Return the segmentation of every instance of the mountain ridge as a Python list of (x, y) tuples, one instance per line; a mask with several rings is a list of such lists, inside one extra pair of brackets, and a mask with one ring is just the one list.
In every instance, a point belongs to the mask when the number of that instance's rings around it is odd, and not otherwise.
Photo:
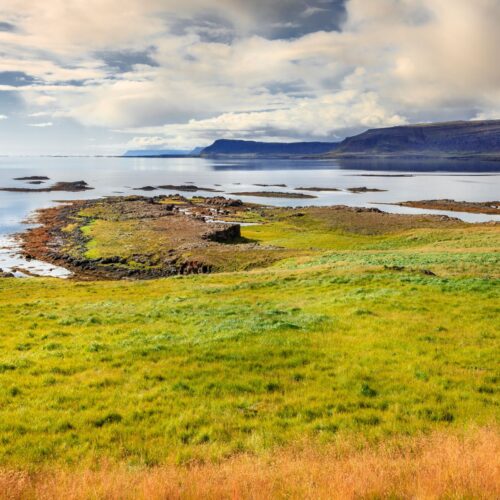
[(473, 159), (500, 161), (500, 120), (477, 120), (467, 121), (457, 121), (413, 124), (370, 129), (339, 142), (304, 141), (287, 143), (279, 142), (262, 142), (250, 140), (217, 139), (208, 147), (191, 150), (143, 150), (127, 151), (124, 156), (135, 157), (198, 156), (208, 158), (226, 157), (261, 158), (376, 159), (394, 158), (399, 159)]
[(473, 121), (459, 121), (406, 125), (375, 129), (370, 129), (358, 135), (344, 139), (335, 151), (331, 152), (326, 156), (335, 158), (362, 157), (399, 157), (403, 156), (436, 158), (443, 157), (454, 158), (483, 157), (500, 158), (500, 120), (477, 120)]
[(205, 157), (230, 156), (264, 157), (285, 157), (301, 155), (320, 155), (328, 153), (332, 151), (337, 147), (338, 143), (326, 142), (296, 142), (290, 143), (268, 142), (263, 142), (242, 140), (218, 139), (210, 146), (201, 151), (200, 156)]

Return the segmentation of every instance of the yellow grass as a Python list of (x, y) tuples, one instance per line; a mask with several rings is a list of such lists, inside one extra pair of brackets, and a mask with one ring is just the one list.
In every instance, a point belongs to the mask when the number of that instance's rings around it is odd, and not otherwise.
[(440, 431), (424, 437), (387, 440), (381, 444), (364, 447), (341, 442), (327, 447), (299, 446), (281, 450), (265, 456), (240, 455), (220, 463), (185, 466), (167, 466), (139, 469), (129, 468), (124, 465), (103, 465), (96, 470), (47, 469), (29, 473), (10, 470), (0, 470), (0, 499), (148, 499), (254, 499), (277, 498), (333, 499), (368, 498), (500, 498), (500, 434), (497, 426), (475, 430), (461, 435)]

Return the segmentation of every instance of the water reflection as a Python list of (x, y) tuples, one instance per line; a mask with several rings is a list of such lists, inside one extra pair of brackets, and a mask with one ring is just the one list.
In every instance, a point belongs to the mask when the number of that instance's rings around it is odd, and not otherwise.
[(349, 170), (386, 171), (413, 172), (438, 172), (459, 174), (462, 173), (476, 173), (487, 172), (496, 173), (500, 172), (500, 162), (496, 161), (463, 160), (443, 159), (434, 160), (425, 159), (342, 159), (337, 161), (339, 168)]
[(280, 170), (306, 170), (306, 171), (339, 169), (344, 170), (392, 172), (402, 172), (451, 173), (455, 174), (472, 173), (500, 173), (500, 161), (459, 160), (445, 159), (434, 160), (424, 159), (315, 159), (235, 159), (221, 160), (209, 159), (205, 161), (214, 162), (210, 167), (217, 171), (244, 170), (261, 170), (265, 171)]

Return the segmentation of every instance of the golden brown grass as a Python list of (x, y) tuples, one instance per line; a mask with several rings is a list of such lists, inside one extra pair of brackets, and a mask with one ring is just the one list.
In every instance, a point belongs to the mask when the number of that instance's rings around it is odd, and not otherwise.
[(150, 500), (186, 498), (225, 499), (302, 498), (309, 499), (358, 498), (500, 498), (500, 434), (497, 427), (477, 429), (461, 435), (441, 431), (425, 437), (390, 439), (381, 444), (362, 447), (344, 443), (322, 447), (306, 446), (285, 449), (266, 456), (240, 455), (220, 463), (185, 466), (168, 465), (160, 467), (140, 469), (129, 468), (125, 465), (103, 465), (95, 470), (50, 469), (31, 472), (0, 470), (0, 499), (144, 499)]

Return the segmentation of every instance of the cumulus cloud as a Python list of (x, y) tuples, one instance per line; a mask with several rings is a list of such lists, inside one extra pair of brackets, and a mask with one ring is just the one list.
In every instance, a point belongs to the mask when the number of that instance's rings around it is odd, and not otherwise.
[(219, 0), (215, 2), (200, 0), (53, 0), (46, 3), (29, 0), (3, 0), (0, 9), (0, 42), (3, 54), (0, 60), (0, 89), (21, 96), (31, 116), (50, 116), (51, 124), (60, 119), (71, 119), (87, 127), (120, 130), (137, 146), (190, 147), (222, 136), (288, 140), (304, 139), (333, 140), (368, 128), (412, 122), (500, 116), (500, 66), (496, 62), (500, 38), (500, 2), (493, 0), (286, 0), (274, 1)]
[(360, 125), (363, 129), (374, 127), (406, 124), (406, 119), (383, 108), (378, 101), (376, 94), (371, 92), (360, 94), (350, 89), (317, 99), (304, 99), (291, 108), (275, 110), (234, 113), (225, 113), (213, 118), (198, 120), (191, 120), (186, 124), (179, 124), (141, 129), (157, 136), (145, 136), (136, 141), (136, 145), (158, 145), (167, 143), (176, 147), (186, 145), (206, 144), (217, 137), (248, 139), (293, 141), (306, 139), (331, 141), (359, 132)]

